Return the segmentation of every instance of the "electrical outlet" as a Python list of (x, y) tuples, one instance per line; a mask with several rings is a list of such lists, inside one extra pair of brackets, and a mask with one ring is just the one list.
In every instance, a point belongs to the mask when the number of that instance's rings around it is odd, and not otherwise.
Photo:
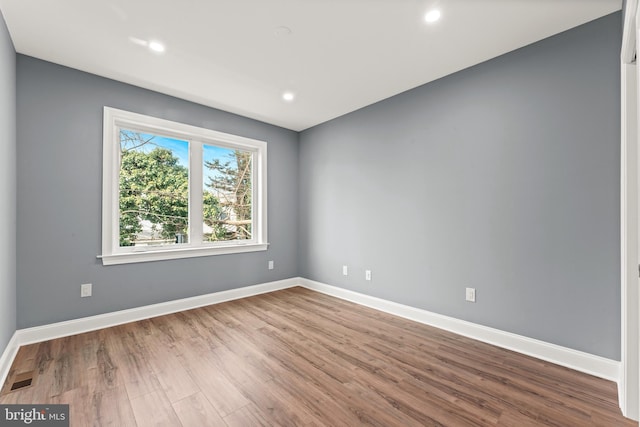
[(472, 302), (476, 302), (476, 292), (475, 288), (466, 288), (466, 301)]
[(275, 261), (272, 260), (268, 261), (268, 268), (269, 270), (273, 270), (274, 268), (274, 262)]
[(371, 270), (366, 270), (365, 273), (365, 280), (369, 281), (373, 280), (371, 278)]
[(92, 295), (92, 284), (90, 283), (86, 284), (82, 284), (81, 287), (81, 298), (93, 296)]
[(342, 274), (345, 276), (349, 275), (348, 274), (348, 267), (347, 265), (343, 265), (342, 270)]

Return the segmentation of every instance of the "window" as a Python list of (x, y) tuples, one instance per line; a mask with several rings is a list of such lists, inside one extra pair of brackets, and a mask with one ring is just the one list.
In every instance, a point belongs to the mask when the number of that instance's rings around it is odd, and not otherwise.
[(104, 111), (103, 175), (102, 261), (106, 265), (265, 250), (267, 246), (266, 201), (266, 146), (264, 142), (106, 107)]

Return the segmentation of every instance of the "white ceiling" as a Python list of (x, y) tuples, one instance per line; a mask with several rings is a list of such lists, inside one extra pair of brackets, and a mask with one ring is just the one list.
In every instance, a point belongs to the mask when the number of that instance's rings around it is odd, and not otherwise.
[[(0, 8), (6, 21), (17, 52), (299, 131), (610, 13), (621, 8), (622, 0), (103, 0), (0, 0)], [(157, 55), (132, 40), (157, 40), (166, 44), (166, 52)], [(442, 20), (430, 25), (424, 21), (425, 13), (435, 7), (442, 11)], [(295, 91), (294, 102), (283, 102), (281, 95), (286, 90)], [(289, 27), (291, 34), (282, 34), (281, 26)]]

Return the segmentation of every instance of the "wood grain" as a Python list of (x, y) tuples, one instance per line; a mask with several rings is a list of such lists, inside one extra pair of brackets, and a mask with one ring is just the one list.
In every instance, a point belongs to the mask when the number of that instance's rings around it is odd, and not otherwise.
[(223, 426), (226, 424), (212, 405), (202, 393), (197, 393), (177, 402), (173, 403), (174, 410), (179, 418), (182, 425), (187, 426)]
[(154, 391), (131, 400), (131, 405), (134, 413), (137, 426), (142, 427), (167, 427), (180, 426), (181, 424), (171, 404), (163, 391)]
[[(319, 426), (607, 426), (638, 426), (620, 415), (614, 383), (410, 321), (301, 288), (294, 288), (21, 347), (0, 394), (0, 403), (69, 403), (72, 426)], [(32, 370), (36, 373), (32, 386), (11, 392), (10, 387), (17, 375)]]

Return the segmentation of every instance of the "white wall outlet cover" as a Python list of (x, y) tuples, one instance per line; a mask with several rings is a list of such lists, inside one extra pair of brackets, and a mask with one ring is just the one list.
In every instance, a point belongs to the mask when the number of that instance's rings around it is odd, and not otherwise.
[(371, 270), (366, 270), (365, 273), (365, 280), (370, 281), (371, 279)]
[(81, 287), (81, 296), (82, 298), (86, 297), (90, 297), (92, 294), (92, 284), (90, 283), (86, 284), (82, 284)]
[(347, 265), (343, 265), (342, 270), (342, 274), (345, 276), (349, 275), (348, 274), (348, 267)]
[(275, 261), (272, 260), (268, 261), (268, 268), (269, 270), (273, 270), (274, 268), (274, 262)]
[(466, 288), (466, 301), (473, 302), (477, 301), (476, 300), (476, 292), (475, 288)]

